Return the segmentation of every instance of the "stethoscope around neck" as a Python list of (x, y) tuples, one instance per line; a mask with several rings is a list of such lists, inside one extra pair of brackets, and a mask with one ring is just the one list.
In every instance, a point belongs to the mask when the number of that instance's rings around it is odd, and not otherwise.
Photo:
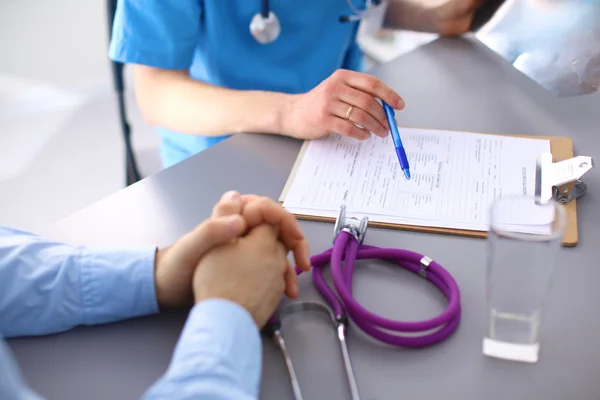
[[(267, 44), (273, 42), (279, 37), (281, 30), (281, 24), (276, 14), (270, 9), (270, 0), (261, 0), (261, 11), (252, 18), (250, 25), (250, 31), (253, 37), (261, 44)], [(338, 22), (343, 23), (360, 21), (370, 8), (380, 5), (382, 0), (366, 0), (366, 4), (364, 9), (357, 8), (352, 2), (352, 0), (345, 0), (349, 8), (351, 13), (347, 15), (341, 15)]]

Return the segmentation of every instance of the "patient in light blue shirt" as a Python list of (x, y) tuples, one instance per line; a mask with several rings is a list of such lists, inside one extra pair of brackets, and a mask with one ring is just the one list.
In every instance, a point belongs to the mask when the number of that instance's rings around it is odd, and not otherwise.
[[(155, 248), (118, 250), (72, 246), (52, 241), (30, 233), (0, 226), (0, 334), (6, 338), (57, 333), (82, 325), (94, 325), (155, 313), (167, 308), (193, 305), (167, 371), (144, 395), (145, 400), (160, 398), (217, 400), (257, 398), (261, 371), (261, 344), (259, 333), (280, 300), (283, 286), (288, 296), (296, 297), (297, 287), (285, 272), (287, 267), (287, 251), (292, 250), (303, 269), (308, 269), (308, 247), (295, 218), (273, 201), (229, 192), (214, 208), (212, 217), (169, 247), (162, 249)], [(6, 343), (0, 337), (0, 400), (43, 399), (25, 383)], [(278, 223), (278, 235), (272, 225)]]

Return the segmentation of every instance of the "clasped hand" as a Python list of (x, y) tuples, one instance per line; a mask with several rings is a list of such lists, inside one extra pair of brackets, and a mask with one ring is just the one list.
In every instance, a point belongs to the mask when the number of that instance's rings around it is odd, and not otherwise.
[(168, 247), (157, 251), (155, 273), (157, 299), (161, 308), (178, 307), (211, 298), (225, 299), (236, 303), (245, 308), (252, 316), (258, 327), (262, 328), (279, 303), (283, 292), (292, 299), (298, 295), (295, 272), (287, 257), (289, 251), (293, 252), (296, 265), (304, 271), (310, 269), (308, 244), (295, 217), (271, 199), (253, 195), (240, 195), (236, 192), (227, 192), (214, 207), (211, 217)]

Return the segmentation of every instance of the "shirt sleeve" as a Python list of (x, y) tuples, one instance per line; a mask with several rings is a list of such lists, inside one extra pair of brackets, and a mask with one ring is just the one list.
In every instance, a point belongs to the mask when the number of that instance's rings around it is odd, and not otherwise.
[(112, 60), (124, 63), (138, 64), (167, 69), (188, 69), (192, 63), (200, 32), (200, 20), (202, 11), (201, 0), (118, 0), (113, 26), (111, 41), (109, 48), (109, 56)]
[(167, 371), (144, 395), (143, 400), (171, 399), (176, 400), (190, 400), (194, 399), (213, 400), (254, 400), (258, 398), (262, 360), (262, 353), (260, 335), (257, 327), (247, 311), (238, 305), (228, 301), (219, 299), (213, 299), (197, 303), (190, 313)]
[(7, 337), (48, 334), (67, 330), (79, 325), (90, 325), (112, 322), (124, 319), (158, 312), (155, 288), (154, 273), (155, 248), (135, 250), (114, 250), (67, 245), (51, 241), (33, 234), (0, 226), (0, 334)]

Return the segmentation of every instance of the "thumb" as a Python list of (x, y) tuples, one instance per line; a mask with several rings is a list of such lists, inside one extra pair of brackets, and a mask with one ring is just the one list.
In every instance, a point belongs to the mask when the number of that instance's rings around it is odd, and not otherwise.
[(235, 238), (242, 235), (246, 229), (246, 223), (242, 216), (237, 214), (213, 218), (207, 220), (202, 223), (175, 243), (178, 253), (187, 261), (197, 263), (207, 253), (216, 247), (226, 243)]

